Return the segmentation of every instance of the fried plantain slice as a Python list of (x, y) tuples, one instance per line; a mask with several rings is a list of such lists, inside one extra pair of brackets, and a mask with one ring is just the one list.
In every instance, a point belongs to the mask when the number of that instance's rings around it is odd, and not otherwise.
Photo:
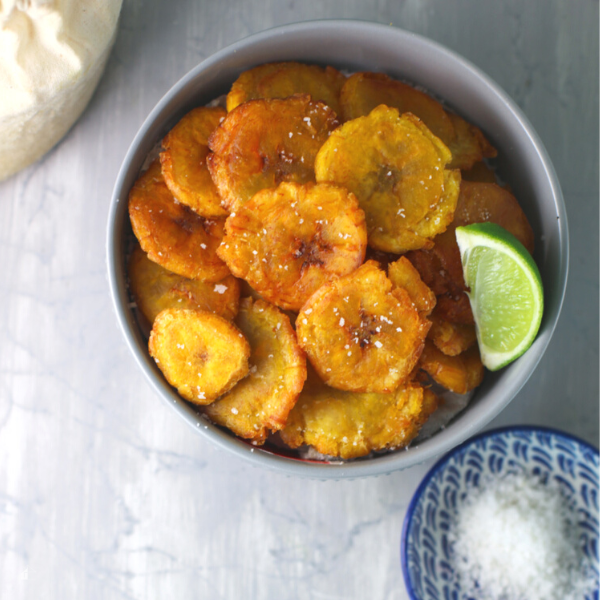
[(473, 346), (464, 352), (456, 356), (448, 356), (436, 347), (431, 341), (427, 340), (419, 361), (419, 366), (425, 371), (438, 383), (447, 389), (460, 394), (465, 394), (477, 387), (483, 381), (484, 369), (477, 345)]
[(437, 296), (437, 302), (436, 306), (438, 310), (438, 314), (443, 318), (450, 322), (455, 324), (470, 325), (474, 325), (474, 318), (468, 297), (465, 292), (447, 293)]
[(434, 343), (436, 347), (446, 355), (451, 356), (456, 356), (468, 349), (476, 343), (476, 334), (474, 324), (467, 324), (453, 323), (444, 318), (438, 309), (434, 309), (432, 313), (428, 318), (432, 322), (432, 326), (428, 334), (428, 338)]
[(213, 282), (218, 282), (229, 274), (229, 270), (223, 261), (217, 256), (216, 251), (224, 234), (224, 219), (213, 220), (200, 217), (188, 207), (176, 201), (164, 182), (158, 161), (154, 161), (148, 170), (139, 177), (129, 194), (129, 213), (133, 231), (141, 246), (150, 259), (171, 271), (187, 278)]
[(459, 116), (453, 113), (448, 113), (453, 124), (456, 134), (455, 138), (447, 144), (452, 154), (452, 160), (448, 168), (464, 169), (468, 170), (477, 162), (487, 158), (493, 158), (497, 156), (497, 151), (485, 137), (479, 128), (469, 123)]
[(453, 170), (444, 172), (444, 177), (443, 192), (437, 205), (430, 207), (425, 217), (418, 222), (413, 230), (416, 235), (428, 241), (423, 247), (433, 246), (432, 238), (446, 230), (448, 226), (452, 223), (455, 209), (460, 188), (461, 178), (459, 170)]
[(346, 79), (344, 75), (332, 67), (321, 68), (315, 65), (310, 65), (294, 62), (282, 62), (265, 64), (243, 72), (233, 85), (227, 97), (227, 110), (231, 111), (239, 105), (250, 100), (259, 99), (285, 98), (298, 94), (309, 94), (314, 101), (322, 101), (340, 115), (339, 95)]
[(409, 112), (420, 118), (433, 134), (438, 137), (446, 144), (452, 141), (456, 135), (452, 122), (441, 104), (425, 93), (409, 85), (393, 79), (382, 73), (360, 72), (352, 75), (346, 80), (340, 94), (341, 114), (345, 121), (368, 115), (373, 109), (382, 104), (392, 108), (396, 108), (401, 114)]
[(239, 281), (234, 277), (230, 275), (218, 282), (212, 283), (189, 279), (170, 272), (148, 258), (139, 245), (136, 245), (129, 260), (128, 271), (130, 288), (138, 308), (151, 325), (158, 313), (167, 308), (195, 309), (213, 312), (229, 320), (233, 319), (237, 313), (240, 291)]
[(419, 273), (406, 257), (402, 256), (396, 261), (388, 265), (388, 277), (394, 286), (405, 289), (418, 311), (423, 316), (428, 316), (434, 308), (436, 303), (436, 298), (433, 292), (422, 280)]
[(314, 162), (317, 152), (329, 135), (340, 124), (333, 110), (321, 102), (312, 102), (309, 95), (297, 95), (284, 99), (268, 99), (250, 100), (232, 110), (209, 138), (209, 147), (215, 153), (208, 157), (208, 168), (227, 209), (233, 211), (248, 201), (261, 189), (276, 187), (279, 183), (291, 181), (301, 183), (314, 181)]
[(293, 449), (308, 443), (322, 454), (348, 459), (364, 456), (373, 451), (399, 448), (407, 446), (437, 407), (437, 398), (434, 393), (413, 381), (400, 385), (395, 392), (386, 394), (349, 392), (335, 389), (324, 384), (313, 371), (309, 369), (309, 377), (295, 407), (291, 412), (286, 426), (280, 433), (282, 440)]
[(430, 132), (419, 119), (409, 113), (400, 116), (398, 110), (381, 105), (366, 116), (349, 121), (333, 132), (319, 151), (314, 165), (317, 182), (333, 182), (343, 186), (355, 194), (366, 215), (369, 245), (378, 250), (397, 254), (431, 245), (429, 238), (443, 231), (452, 219), (459, 191), (460, 171), (448, 171), (445, 167), (452, 155), (441, 141)]
[(295, 333), (287, 316), (266, 301), (246, 298), (241, 301), (236, 323), (249, 341), (251, 349), (249, 376), (238, 383), (229, 393), (206, 408), (205, 412), (212, 421), (228, 428), (241, 437), (262, 445), (270, 431), (277, 431), (284, 426), (306, 379), (306, 360), (304, 352), (298, 346)]
[(455, 227), (453, 223), (448, 230), (434, 238), (434, 248), (413, 251), (406, 254), (406, 258), (413, 264), (420, 274), (422, 279), (434, 292), (438, 296), (449, 293), (456, 295), (466, 290), (462, 273), (462, 266), (459, 252), (455, 237)]
[(456, 226), (462, 226), (474, 223), (489, 222), (496, 223), (514, 235), (525, 247), (532, 254), (534, 250), (534, 233), (528, 220), (514, 195), (509, 191), (494, 183), (486, 183), (465, 181), (461, 185), (453, 223)]
[(195, 310), (165, 309), (155, 318), (149, 340), (149, 351), (167, 380), (186, 400), (199, 405), (208, 404), (231, 389), (237, 382), (248, 374), (248, 359), (250, 355), (250, 347), (247, 340), (237, 327), (227, 320), (213, 313)]
[(355, 74), (348, 78), (342, 89), (340, 96), (343, 117), (345, 121), (368, 115), (373, 109), (382, 104), (398, 109), (400, 113), (410, 112), (419, 118), (452, 152), (452, 159), (447, 168), (454, 169), (468, 169), (485, 157), (491, 158), (498, 154), (480, 130), (457, 115), (446, 111), (440, 103), (427, 94), (411, 86), (393, 79), (384, 74), (365, 72)]
[(427, 320), (421, 317), (406, 291), (401, 288), (392, 289), (392, 283), (375, 261), (368, 261), (352, 273), (324, 285), (311, 296), (298, 315), (296, 326), (299, 344), (306, 352), (311, 363), (323, 381), (333, 387), (349, 391), (386, 393), (392, 392), (408, 378), (420, 355), (430, 324)]
[(298, 311), (310, 296), (325, 283), (353, 271), (361, 265), (364, 259), (367, 243), (365, 217), (355, 197), (344, 188), (330, 184), (311, 184), (281, 183), (277, 188), (260, 191), (226, 220), (226, 234), (218, 251), (219, 257), (224, 260), (234, 275), (244, 279), (264, 298), (284, 309)]
[(227, 114), (223, 107), (199, 107), (186, 114), (165, 137), (162, 142), (163, 150), (160, 154), (161, 169), (166, 185), (176, 199), (204, 217), (223, 217), (228, 214), (221, 204), (221, 199), (206, 166), (206, 159), (209, 152), (207, 139)]

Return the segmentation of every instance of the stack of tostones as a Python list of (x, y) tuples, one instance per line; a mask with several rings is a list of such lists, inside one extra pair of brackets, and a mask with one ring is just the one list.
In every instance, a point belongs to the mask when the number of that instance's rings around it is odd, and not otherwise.
[(379, 73), (357, 73), (347, 78), (335, 69), (289, 62), (260, 65), (240, 75), (227, 95), (226, 106), (200, 107), (188, 112), (163, 139), (160, 155), (138, 179), (129, 193), (129, 215), (136, 239), (128, 264), (130, 289), (143, 329), (150, 330), (148, 350), (169, 383), (211, 421), (257, 446), (269, 441), (296, 449), (307, 445), (323, 455), (351, 459), (407, 446), (434, 412), (443, 389), (466, 395), (481, 383), (483, 372), (454, 229), (458, 226), (491, 220), (511, 232), (531, 251), (534, 233), (512, 193), (496, 184), (495, 171), (483, 161), (497, 154), (481, 131), (420, 90)]

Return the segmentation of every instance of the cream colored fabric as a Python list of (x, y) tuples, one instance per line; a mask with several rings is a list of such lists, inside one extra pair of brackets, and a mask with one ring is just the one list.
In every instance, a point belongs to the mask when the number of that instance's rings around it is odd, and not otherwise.
[(100, 78), (113, 42), (122, 0), (0, 0), (0, 181), (38, 159), (60, 140), (85, 108)]

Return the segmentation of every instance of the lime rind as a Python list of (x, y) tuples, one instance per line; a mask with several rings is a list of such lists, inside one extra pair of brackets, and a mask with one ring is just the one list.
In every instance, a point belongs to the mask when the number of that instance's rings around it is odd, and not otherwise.
[[(475, 321), (478, 340), (482, 361), (487, 368), (493, 371), (498, 370), (521, 356), (532, 344), (539, 330), (543, 313), (543, 291), (540, 273), (530, 254), (518, 240), (503, 228), (493, 223), (481, 223), (456, 228), (456, 237), (460, 252), (465, 280), (468, 287), (472, 288), (468, 294)], [(476, 254), (481, 254), (482, 249), (496, 254), (503, 267), (513, 269), (516, 275), (515, 280), (526, 293), (527, 306), (531, 309), (527, 317), (529, 321), (523, 331), (519, 330), (518, 342), (504, 351), (498, 350), (498, 344), (487, 343), (494, 336), (489, 333), (489, 323), (495, 319), (490, 314), (494, 309), (494, 302), (489, 300), (489, 296), (476, 289), (477, 285), (481, 280), (481, 274), (477, 272), (477, 265), (474, 259)], [(517, 322), (521, 306), (517, 305), (504, 307), (504, 317), (511, 315), (511, 309)], [(497, 282), (487, 286), (486, 292), (492, 292)]]

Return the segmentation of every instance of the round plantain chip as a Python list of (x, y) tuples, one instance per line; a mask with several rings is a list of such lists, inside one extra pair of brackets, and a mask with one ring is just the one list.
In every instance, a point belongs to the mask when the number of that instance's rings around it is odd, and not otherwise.
[(314, 181), (314, 160), (318, 150), (339, 123), (334, 111), (323, 103), (311, 101), (309, 95), (298, 95), (283, 99), (261, 99), (248, 101), (231, 111), (210, 137), (209, 146), (214, 153), (208, 157), (208, 168), (223, 200), (224, 206), (231, 211), (250, 200), (261, 189), (276, 187), (279, 183), (291, 181), (301, 183)]
[(399, 110), (400, 114), (409, 112), (418, 117), (451, 151), (452, 159), (448, 167), (452, 169), (469, 169), (477, 162), (497, 155), (495, 148), (491, 145), (480, 130), (455, 114), (445, 111), (442, 105), (427, 94), (399, 81), (393, 79), (382, 73), (363, 72), (354, 74), (348, 78), (340, 94), (340, 103), (342, 107), (342, 115), (345, 121), (368, 115), (373, 109), (382, 104)]
[(463, 324), (450, 322), (441, 315), (439, 309), (435, 309), (428, 317), (432, 324), (428, 337), (438, 349), (448, 356), (456, 356), (464, 352), (476, 343), (476, 332), (474, 324)]
[(166, 308), (195, 309), (213, 312), (229, 320), (233, 319), (237, 313), (240, 293), (239, 281), (231, 274), (215, 284), (186, 278), (169, 271), (149, 259), (140, 246), (136, 245), (129, 261), (128, 270), (130, 288), (138, 308), (151, 325), (158, 314)]
[(304, 305), (297, 318), (296, 325), (299, 344), (306, 352), (311, 363), (323, 381), (333, 387), (347, 391), (387, 393), (392, 392), (408, 379), (420, 355), (428, 331), (431, 324), (419, 314), (407, 292), (401, 288), (392, 289), (392, 283), (375, 261), (367, 261), (359, 269), (348, 275), (322, 286)]
[(396, 108), (401, 114), (409, 112), (420, 118), (433, 134), (441, 139), (446, 145), (454, 139), (456, 135), (455, 129), (449, 116), (443, 108), (441, 104), (425, 93), (409, 85), (393, 79), (382, 73), (360, 72), (352, 75), (347, 79), (341, 91), (340, 98), (343, 120), (347, 121), (368, 115), (373, 109), (382, 104), (392, 108)]
[(445, 167), (452, 157), (448, 148), (424, 126), (418, 118), (409, 113), (400, 116), (398, 110), (381, 105), (366, 116), (349, 121), (333, 132), (318, 153), (315, 163), (316, 181), (321, 182), (332, 182), (345, 187), (355, 194), (366, 215), (369, 245), (378, 250), (398, 254), (432, 245), (430, 238), (444, 231), (452, 219), (459, 191), (460, 174), (458, 170), (450, 171)]
[(309, 94), (314, 101), (322, 101), (334, 110), (336, 114), (340, 114), (339, 94), (346, 79), (339, 71), (329, 66), (325, 68), (294, 62), (282, 62), (265, 64), (246, 71), (235, 81), (227, 97), (227, 110), (231, 111), (239, 105), (250, 100), (265, 98), (285, 98), (297, 94)]
[(221, 204), (221, 199), (206, 166), (206, 159), (209, 153), (208, 138), (227, 114), (223, 107), (199, 107), (186, 114), (165, 137), (162, 142), (163, 150), (160, 154), (161, 169), (166, 185), (176, 199), (204, 217), (223, 217), (228, 214)]
[(148, 170), (139, 177), (129, 194), (129, 213), (133, 231), (141, 246), (151, 260), (171, 271), (187, 278), (213, 282), (217, 282), (230, 274), (226, 264), (217, 256), (216, 251), (224, 234), (224, 219), (207, 219), (198, 215), (188, 207), (176, 201), (167, 187), (162, 176), (159, 161), (154, 161)]
[(364, 456), (371, 452), (406, 447), (437, 407), (437, 398), (433, 392), (412, 381), (399, 386), (395, 392), (386, 394), (349, 392), (335, 389), (323, 384), (315, 373), (309, 370), (309, 378), (284, 428), (280, 433), (282, 440), (293, 449), (307, 443), (323, 454), (348, 459)]
[(155, 319), (149, 340), (149, 352), (169, 383), (176, 388), (181, 396), (194, 404), (203, 405), (209, 404), (228, 391), (249, 372), (248, 359), (250, 355), (250, 347), (247, 340), (237, 327), (227, 320), (213, 313), (195, 310), (164, 309)]
[(485, 158), (493, 158), (497, 156), (497, 151), (485, 137), (479, 128), (469, 123), (454, 113), (448, 113), (456, 131), (456, 137), (447, 144), (452, 154), (452, 160), (448, 168), (464, 169), (467, 170), (473, 167), (473, 165)]
[(496, 223), (514, 235), (525, 247), (532, 254), (534, 250), (534, 234), (531, 226), (526, 216), (514, 195), (509, 191), (494, 183), (474, 182), (466, 181), (461, 183), (459, 196), (453, 222), (454, 226), (462, 226), (474, 223), (489, 222)]
[(306, 357), (299, 347), (288, 317), (275, 307), (265, 301), (246, 298), (241, 301), (236, 323), (249, 341), (251, 350), (249, 375), (241, 381), (225, 396), (205, 408), (205, 414), (214, 422), (228, 428), (240, 437), (252, 440), (257, 444), (263, 444), (269, 432), (279, 430), (284, 426), (306, 379)]
[(438, 349), (432, 341), (427, 340), (419, 361), (419, 367), (431, 376), (438, 384), (455, 393), (466, 394), (481, 384), (484, 376), (484, 367), (481, 361), (478, 346), (474, 345), (457, 356), (448, 356)]
[(436, 304), (436, 297), (432, 290), (423, 282), (419, 273), (406, 257), (402, 256), (396, 261), (388, 265), (388, 276), (394, 287), (405, 289), (420, 314), (427, 317), (432, 311)]
[(235, 211), (226, 221), (226, 234), (218, 251), (219, 257), (224, 260), (234, 275), (245, 280), (265, 299), (284, 309), (298, 311), (313, 293), (325, 283), (354, 271), (363, 263), (367, 244), (365, 217), (355, 197), (345, 189), (331, 184), (311, 184), (281, 183), (277, 188), (260, 191), (247, 203)]

